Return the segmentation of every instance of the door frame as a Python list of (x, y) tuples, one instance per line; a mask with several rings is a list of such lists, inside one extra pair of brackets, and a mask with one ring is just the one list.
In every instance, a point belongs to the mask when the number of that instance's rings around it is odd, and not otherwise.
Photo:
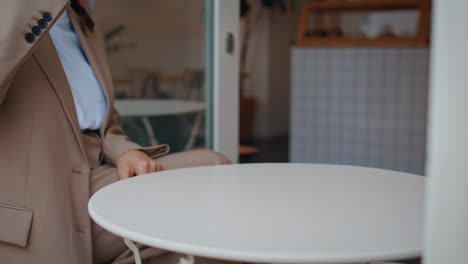
[[(212, 64), (213, 70), (212, 87), (213, 94), (212, 115), (213, 129), (212, 146), (213, 150), (222, 153), (234, 163), (238, 163), (239, 125), (239, 56), (240, 52), (239, 41), (239, 23), (240, 17), (239, 12), (240, 2), (233, 0), (227, 1), (211, 0), (213, 9), (213, 59)], [(232, 48), (229, 52), (228, 45)]]

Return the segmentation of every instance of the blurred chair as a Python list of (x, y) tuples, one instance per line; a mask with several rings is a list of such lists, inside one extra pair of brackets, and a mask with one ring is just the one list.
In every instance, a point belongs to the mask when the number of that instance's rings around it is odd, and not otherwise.
[[(179, 88), (182, 91), (178, 93), (178, 99), (186, 100), (191, 101), (206, 102), (205, 97), (205, 74), (204, 70), (200, 69), (187, 69), (183, 72), (181, 80), (181, 84)], [(198, 131), (198, 135), (194, 138), (190, 138), (194, 142), (187, 142), (186, 146), (204, 146), (206, 141), (205, 136), (205, 128), (204, 124), (205, 116), (203, 113), (196, 113), (188, 115), (184, 117), (188, 122), (192, 123), (192, 130)]]
[[(130, 71), (130, 84), (128, 89), (123, 93), (119, 93), (116, 97), (120, 99), (174, 99), (181, 100), (202, 101), (204, 96), (204, 73), (200, 70), (187, 70), (180, 76), (164, 76), (158, 71), (151, 71), (135, 68)], [(185, 150), (187, 146), (193, 146), (204, 139), (191, 137), (191, 133), (195, 127), (198, 132), (203, 121), (202, 114), (195, 114), (158, 116), (148, 117), (149, 123), (158, 142), (171, 145), (171, 152), (179, 152)], [(122, 126), (125, 132), (131, 140), (143, 146), (150, 145), (149, 137), (141, 119), (137, 118), (122, 118)], [(173, 84), (165, 87), (161, 84), (165, 82)]]
[[(129, 73), (125, 76), (117, 79), (118, 81), (127, 85), (118, 88), (116, 91), (116, 99), (135, 99), (156, 97), (159, 85), (159, 78), (160, 74), (159, 71), (150, 71), (142, 69), (134, 69), (129, 69)], [(121, 120), (122, 128), (130, 139), (142, 146), (147, 146), (151, 145), (149, 136), (141, 119), (133, 117), (126, 117)]]
[(204, 101), (205, 97), (204, 87), (205, 79), (205, 75), (203, 70), (188, 69), (183, 72), (181, 82), (181, 92), (178, 97), (181, 99), (185, 100), (200, 101)]
[[(204, 133), (202, 127), (204, 116), (202, 112), (175, 116), (159, 116), (150, 118), (150, 123), (152, 124), (156, 138), (162, 142), (170, 144), (172, 152), (178, 152), (186, 150), (193, 147), (204, 143)], [(181, 76), (168, 76), (167, 81), (171, 83), (177, 83), (177, 85), (171, 87), (174, 89), (168, 89), (166, 93), (160, 91), (159, 95), (163, 94), (166, 98), (171, 99), (193, 101), (204, 101), (204, 74), (203, 70), (186, 69)], [(192, 137), (193, 130), (198, 132), (197, 137)], [(165, 129), (157, 129), (158, 125), (164, 125)]]
[(165, 97), (161, 92), (161, 72), (142, 69), (136, 68), (130, 69), (130, 75), (132, 80), (129, 93), (127, 98), (134, 98), (145, 99), (158, 98)]

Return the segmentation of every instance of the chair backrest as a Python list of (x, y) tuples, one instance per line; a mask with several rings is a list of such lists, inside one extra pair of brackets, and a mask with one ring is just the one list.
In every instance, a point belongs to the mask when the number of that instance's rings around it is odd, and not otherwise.
[(205, 77), (204, 70), (188, 69), (183, 72), (182, 78), (182, 82), (181, 89), (182, 91), (180, 95), (181, 97), (180, 99), (190, 100), (197, 101), (203, 101), (205, 96), (204, 89)]
[(159, 71), (155, 71), (143, 69), (133, 69), (129, 72), (132, 77), (132, 81), (130, 89), (128, 96), (130, 98), (160, 98), (162, 93), (160, 90), (161, 85), (160, 84), (160, 77), (161, 75)]

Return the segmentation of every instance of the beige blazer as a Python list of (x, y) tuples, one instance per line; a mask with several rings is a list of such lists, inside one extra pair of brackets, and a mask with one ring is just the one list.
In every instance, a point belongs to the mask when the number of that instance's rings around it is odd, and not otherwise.
[[(0, 263), (67, 263), (84, 264), (92, 262), (92, 253), (90, 221), (87, 211), (87, 204), (89, 197), (89, 167), (84, 152), (80, 129), (70, 88), (51, 39), (47, 31), (68, 5), (67, 0), (0, 0)], [(107, 63), (104, 42), (99, 30), (83, 33), (80, 28), (77, 16), (72, 9), (68, 8), (71, 20), (80, 40), (84, 51), (107, 97), (108, 108), (104, 123), (100, 131), (103, 142), (103, 154), (108, 163), (114, 164), (122, 154), (130, 150), (142, 148), (127, 139), (118, 123), (118, 114), (113, 106), (113, 90), (111, 77)], [(53, 19), (39, 37), (31, 44), (27, 43), (24, 36), (46, 11), (52, 13)], [(154, 157), (167, 153), (169, 147), (165, 145), (141, 149)]]

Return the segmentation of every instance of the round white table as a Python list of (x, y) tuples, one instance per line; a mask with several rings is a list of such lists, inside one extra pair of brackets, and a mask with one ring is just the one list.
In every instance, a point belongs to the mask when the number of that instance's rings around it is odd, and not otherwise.
[[(134, 247), (132, 241), (159, 248), (191, 255), (237, 261), (269, 263), (348, 263), (395, 260), (421, 256), (422, 240), (422, 226), (425, 177), (392, 171), (360, 167), (334, 165), (270, 163), (259, 164), (225, 165), (179, 169), (140, 176), (112, 184), (98, 191), (89, 201), (89, 213), (96, 223), (111, 232), (125, 238), (129, 246)], [(139, 253), (133, 247), (137, 259)]]
[(191, 131), (190, 136), (185, 146), (185, 150), (192, 149), (196, 136), (200, 128), (202, 119), (202, 114), (205, 109), (205, 103), (201, 102), (184, 100), (164, 99), (119, 99), (115, 101), (115, 106), (119, 113), (123, 117), (140, 117), (149, 139), (151, 145), (157, 145), (158, 142), (153, 132), (153, 129), (148, 119), (149, 116), (177, 115), (191, 113), (198, 113)]
[(184, 100), (162, 99), (119, 99), (115, 101), (115, 106), (119, 112), (123, 116), (151, 116), (170, 115), (174, 115), (190, 113), (203, 111), (205, 108), (205, 104), (202, 102)]

